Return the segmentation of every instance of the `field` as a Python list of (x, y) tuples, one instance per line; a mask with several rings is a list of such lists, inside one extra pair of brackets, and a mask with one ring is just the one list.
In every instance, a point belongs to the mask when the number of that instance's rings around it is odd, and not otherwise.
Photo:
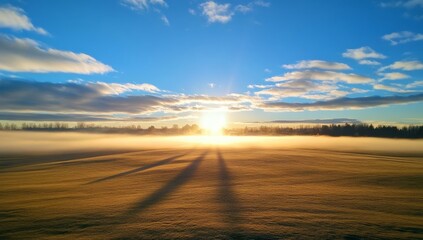
[(365, 138), (297, 137), (140, 137), (124, 135), (103, 135), (68, 133), (32, 133), (0, 132), (0, 239), (363, 239), (423, 239), (423, 141)]

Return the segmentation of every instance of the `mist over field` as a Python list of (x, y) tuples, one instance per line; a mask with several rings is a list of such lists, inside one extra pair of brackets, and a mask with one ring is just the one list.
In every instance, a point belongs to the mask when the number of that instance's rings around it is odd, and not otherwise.
[(1, 132), (0, 137), (0, 235), (0, 239), (329, 239), (417, 239), (423, 237), (423, 189), (423, 141), (367, 138), (327, 137), (231, 137), (221, 136), (141, 137), (129, 135), (64, 133)]
[(0, 134), (0, 153), (43, 153), (85, 151), (112, 150), (128, 150), (151, 149), (176, 148), (191, 148), (195, 146), (206, 147), (217, 145), (222, 148), (239, 148), (243, 149), (254, 148), (277, 148), (322, 149), (334, 151), (371, 151), (392, 153), (419, 154), (423, 153), (423, 139), (397, 139), (354, 137), (299, 136), (210, 136), (206, 135), (190, 136), (137, 136), (121, 134), (103, 134), (52, 132), (9, 132), (5, 131)]

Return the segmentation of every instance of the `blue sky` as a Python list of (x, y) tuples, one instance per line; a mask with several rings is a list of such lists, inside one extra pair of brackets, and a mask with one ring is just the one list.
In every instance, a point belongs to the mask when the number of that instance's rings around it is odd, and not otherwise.
[(59, 116), (63, 120), (112, 120), (145, 121), (167, 124), (178, 122), (194, 123), (203, 112), (217, 110), (227, 112), (230, 122), (245, 122), (303, 119), (351, 118), (372, 122), (423, 123), (423, 0), (370, 1), (366, 0), (322, 1), (305, 0), (287, 1), (196, 1), (156, 0), (72, 1), (0, 1), (0, 119), (48, 120), (48, 116)]

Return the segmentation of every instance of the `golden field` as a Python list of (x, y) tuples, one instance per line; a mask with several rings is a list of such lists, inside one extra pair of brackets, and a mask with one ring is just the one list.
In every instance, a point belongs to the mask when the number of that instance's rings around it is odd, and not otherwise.
[(423, 141), (367, 138), (297, 137), (143, 137), (124, 135), (103, 135), (68, 133), (35, 133), (1, 132), (0, 140), (0, 239), (363, 239), (423, 239)]

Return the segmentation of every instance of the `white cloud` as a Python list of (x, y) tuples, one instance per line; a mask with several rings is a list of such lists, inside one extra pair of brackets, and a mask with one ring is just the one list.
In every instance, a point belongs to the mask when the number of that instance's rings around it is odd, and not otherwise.
[(103, 73), (114, 71), (113, 68), (98, 61), (94, 58), (84, 53), (76, 53), (69, 51), (65, 51), (49, 48), (42, 48), (39, 43), (33, 40), (25, 38), (16, 38), (0, 35), (0, 70), (15, 72), (63, 72), (84, 74)]
[(410, 42), (415, 41), (419, 41), (423, 40), (423, 34), (418, 34), (411, 32), (407, 31), (403, 31), (401, 32), (394, 32), (383, 36), (382, 39), (389, 41), (393, 45), (395, 45)]
[(140, 10), (142, 11), (148, 9), (150, 5), (159, 5), (165, 7), (167, 7), (167, 3), (163, 0), (122, 0), (121, 2), (123, 5), (128, 7), (132, 9), (133, 10)]
[(164, 7), (169, 7), (168, 6), (165, 0), (121, 0), (121, 4), (131, 9), (132, 10), (142, 12), (148, 10), (151, 6), (153, 9), (153, 11), (159, 15), (161, 20), (166, 26), (170, 26), (170, 23), (166, 15), (164, 15), (160, 9)]
[(270, 7), (271, 3), (270, 5), (270, 2), (265, 1), (261, 0), (257, 0), (253, 2), (255, 5), (263, 7)]
[(242, 5), (244, 4), (240, 4), (235, 7), (235, 11), (241, 12), (243, 13), (247, 13), (253, 11), (256, 6), (263, 7), (269, 7), (270, 5), (270, 3), (265, 1), (259, 0), (255, 1), (254, 1), (247, 3), (249, 4)]
[(217, 85), (214, 83), (209, 83), (208, 86), (211, 88), (213, 88)]
[(375, 84), (373, 87), (374, 89), (379, 90), (383, 90), (392, 92), (403, 93), (408, 93), (413, 92), (415, 91), (409, 90), (405, 90), (401, 88), (390, 86), (385, 85), (381, 84)]
[(413, 70), (419, 70), (423, 69), (423, 63), (419, 61), (397, 61), (392, 64), (381, 68), (377, 71), (383, 71), (387, 69), (398, 70), (412, 71)]
[(164, 14), (163, 16), (162, 14), (161, 19), (166, 26), (170, 26), (170, 23), (168, 19)]
[(216, 2), (212, 1), (201, 3), (200, 6), (202, 10), (202, 14), (207, 17), (208, 21), (208, 22), (213, 23), (217, 22), (221, 23), (225, 23), (229, 22), (234, 14), (231, 10), (230, 8), (230, 4), (226, 3), (227, 4), (217, 4)]
[(47, 35), (48, 33), (43, 28), (37, 27), (34, 26), (31, 21), (25, 14), (25, 13), (22, 9), (10, 6), (5, 6), (7, 7), (0, 7), (0, 28), (10, 28), (16, 30), (21, 30), (32, 31), (36, 32), (40, 34)]
[(151, 4), (157, 4), (163, 6), (167, 6), (166, 2), (163, 0), (150, 0)]
[(290, 69), (310, 69), (315, 68), (327, 70), (348, 70), (352, 68), (346, 64), (342, 63), (335, 62), (331, 62), (319, 60), (302, 60), (304, 61), (300, 61), (295, 64), (287, 64), (282, 66), (283, 68)]
[(409, 0), (407, 1), (406, 1), (402, 4), (406, 7), (410, 8), (417, 7), (422, 7), (423, 9), (423, 0)]
[(114, 94), (118, 95), (123, 93), (126, 92), (130, 92), (134, 90), (136, 90), (148, 92), (153, 93), (160, 92), (160, 89), (155, 86), (151, 84), (146, 83), (138, 84), (127, 83), (123, 84), (119, 83), (110, 83), (100, 82), (97, 82), (93, 83), (89, 83), (87, 84), (91, 87), (99, 88), (97, 90), (103, 94)]
[(360, 59), (359, 64), (364, 65), (379, 65), (382, 63), (373, 60), (369, 60), (363, 59), (365, 60), (361, 60)]
[(409, 8), (422, 7), (423, 9), (423, 0), (407, 0), (401, 1), (395, 0), (397, 1), (383, 2), (379, 5), (382, 7), (402, 7)]
[(238, 11), (244, 13), (251, 12), (253, 10), (252, 7), (248, 6), (249, 5), (245, 5), (239, 4), (241, 5), (237, 5), (235, 8), (235, 11)]
[[(318, 82), (310, 80), (293, 80), (279, 83), (274, 86), (270, 85), (271, 88), (266, 89), (259, 91), (254, 94), (259, 95), (268, 95), (273, 96), (269, 99), (274, 100), (289, 97), (296, 97), (306, 99), (331, 99), (345, 96), (349, 94), (348, 92), (337, 89), (339, 88), (333, 82), (329, 83), (330, 82)], [(263, 85), (267, 87), (269, 85)]]
[(281, 76), (276, 76), (266, 79), (266, 81), (277, 82), (291, 80), (309, 80), (332, 81), (341, 81), (354, 84), (361, 83), (370, 83), (374, 81), (374, 80), (368, 77), (363, 76), (355, 74), (347, 74), (338, 72), (328, 71), (313, 71), (308, 70), (304, 71), (300, 71), (288, 72)]
[(392, 72), (388, 73), (379, 73), (377, 74), (383, 77), (380, 79), (379, 79), (380, 81), (387, 80), (398, 80), (403, 79), (410, 78), (410, 76), (399, 72)]
[[(202, 11), (202, 14), (207, 17), (209, 23), (226, 23), (230, 21), (235, 14), (239, 12), (245, 14), (253, 11), (255, 7), (269, 7), (270, 3), (265, 1), (259, 0), (255, 0), (257, 1), (252, 1), (246, 4), (239, 4), (233, 7), (228, 3), (219, 4), (214, 1), (208, 1), (201, 4), (199, 6)], [(193, 15), (195, 15), (195, 11), (190, 9), (189, 8), (189, 12)]]
[(347, 51), (341, 55), (344, 57), (349, 58), (351, 58), (356, 60), (369, 59), (367, 58), (379, 59), (383, 59), (387, 57), (380, 53), (378, 53), (371, 48), (366, 46), (367, 47), (363, 47), (355, 49), (347, 49)]
[(195, 10), (190, 8), (189, 10), (188, 8), (188, 12), (192, 15), (196, 15), (196, 11)]
[(416, 81), (411, 83), (410, 83), (405, 86), (407, 88), (418, 88), (423, 87), (423, 81)]
[(261, 89), (273, 87), (275, 85), (261, 85), (255, 84), (251, 84), (247, 86), (248, 88), (252, 89), (257, 88)]

